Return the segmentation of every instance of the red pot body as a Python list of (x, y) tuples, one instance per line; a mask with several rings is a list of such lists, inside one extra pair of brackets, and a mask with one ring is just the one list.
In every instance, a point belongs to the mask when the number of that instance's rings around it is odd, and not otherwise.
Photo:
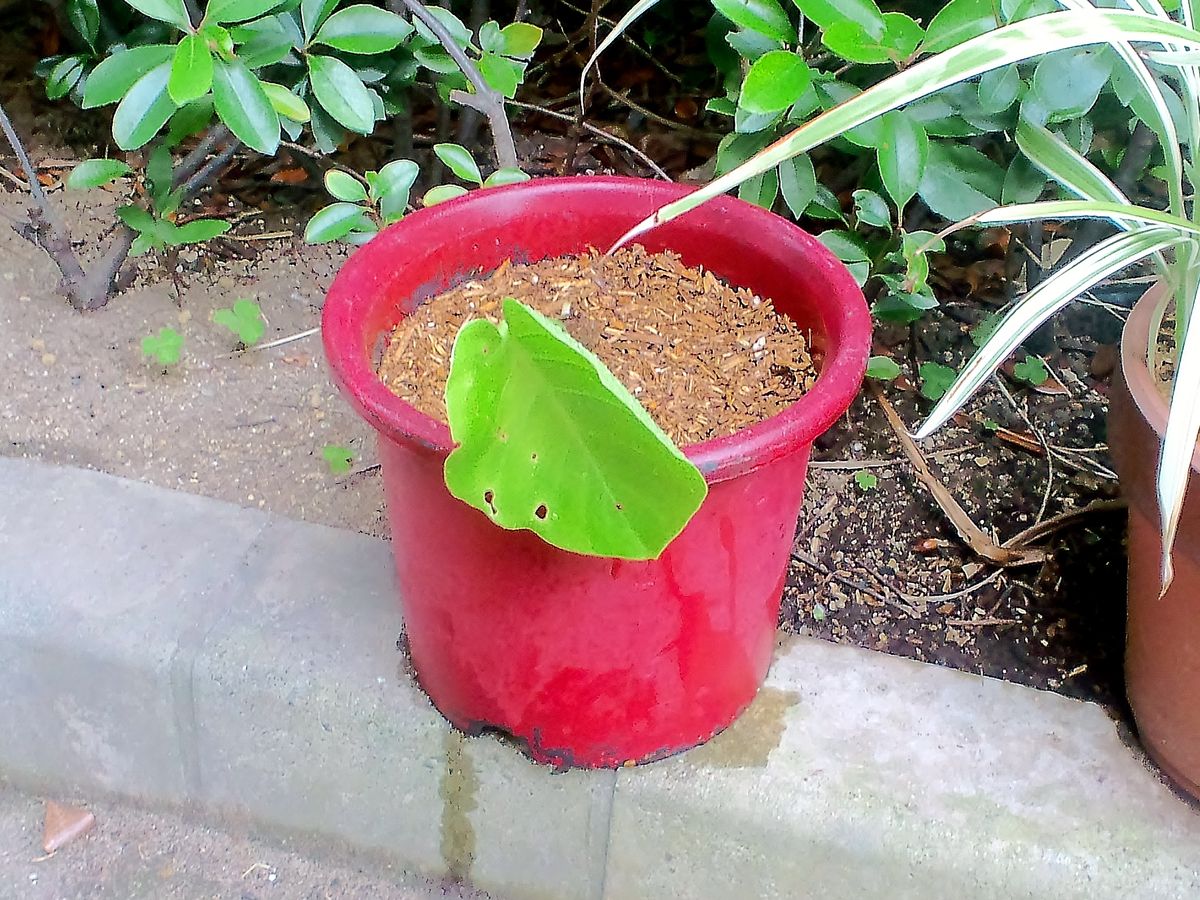
[(1121, 365), (1114, 379), (1109, 416), (1109, 441), (1123, 491), (1129, 502), (1127, 639), (1126, 644), (1126, 691), (1144, 748), (1180, 786), (1200, 798), (1200, 546), (1200, 454), (1193, 458), (1193, 470), (1173, 551), (1174, 581), (1161, 598), (1160, 561), (1162, 544), (1156, 486), (1157, 469), (1168, 413), (1167, 403), (1158, 392), (1147, 367), (1146, 354), (1154, 307), (1164, 289), (1161, 285), (1151, 290), (1135, 307), (1127, 321), (1122, 337)]
[(642, 241), (651, 252), (670, 247), (684, 259), (774, 300), (778, 308), (810, 329), (822, 368), (815, 389), (783, 412), (735, 435), (685, 448), (710, 483), (710, 493), (695, 517), (657, 561), (633, 562), (578, 555), (549, 546), (530, 532), (501, 530), (481, 513), (453, 498), (443, 484), (442, 465), (451, 445), (448, 429), (392, 395), (374, 374), (373, 357), (385, 334), (416, 305), (466, 277), (494, 269), (506, 258), (525, 261), (607, 247), (634, 223), (688, 190), (677, 185), (625, 178), (545, 179), (481, 192), (410, 215), (354, 254), (333, 283), (323, 312), (323, 338), (333, 374), (352, 402), (378, 431), (394, 552), (412, 662), (422, 686), (450, 722), (467, 731), (496, 727), (521, 739), (535, 759), (555, 764), (600, 767), (653, 759), (696, 745), (728, 725), (751, 700), (766, 676), (812, 440), (844, 412), (860, 386), (869, 349), (870, 319), (862, 294), (844, 267), (817, 241), (783, 219), (740, 201), (723, 197), (653, 232)]

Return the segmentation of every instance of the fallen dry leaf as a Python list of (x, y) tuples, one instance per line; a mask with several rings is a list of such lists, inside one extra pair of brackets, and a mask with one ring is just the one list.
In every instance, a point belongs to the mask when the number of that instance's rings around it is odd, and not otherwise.
[(48, 799), (45, 804), (43, 848), (46, 853), (52, 853), (71, 842), (91, 829), (95, 824), (95, 815), (86, 809), (64, 805)]
[(307, 181), (309, 177), (308, 172), (301, 167), (280, 169), (271, 175), (270, 179), (271, 183), (298, 184)]

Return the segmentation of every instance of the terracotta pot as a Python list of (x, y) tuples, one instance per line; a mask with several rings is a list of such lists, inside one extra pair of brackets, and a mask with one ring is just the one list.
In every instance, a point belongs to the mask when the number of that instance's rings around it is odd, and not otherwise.
[(1144, 748), (1171, 778), (1191, 794), (1200, 797), (1200, 451), (1193, 457), (1191, 478), (1173, 554), (1175, 575), (1170, 589), (1160, 598), (1160, 519), (1156, 490), (1157, 465), (1168, 416), (1168, 405), (1155, 386), (1146, 362), (1153, 307), (1166, 288), (1157, 284), (1137, 303), (1124, 328), (1121, 345), (1121, 364), (1115, 374), (1109, 413), (1109, 442), (1129, 507), (1126, 690)]

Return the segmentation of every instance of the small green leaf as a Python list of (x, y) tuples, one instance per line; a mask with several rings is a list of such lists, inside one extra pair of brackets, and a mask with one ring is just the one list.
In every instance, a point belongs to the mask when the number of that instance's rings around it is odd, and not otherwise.
[(847, 20), (857, 23), (866, 34), (876, 38), (882, 35), (886, 27), (882, 14), (873, 0), (792, 0), (806, 17), (822, 29), (826, 29), (838, 22)]
[(807, 64), (801, 56), (790, 51), (777, 50), (766, 53), (754, 62), (746, 76), (739, 100), (739, 105), (751, 113), (765, 114), (778, 112), (792, 105), (808, 89), (813, 76)]
[(903, 13), (890, 12), (884, 14), (885, 29), (881, 36), (872, 37), (861, 24), (848, 20), (837, 22), (823, 32), (822, 41), (827, 49), (849, 61), (867, 64), (900, 63), (913, 56), (925, 33), (914, 20)]
[(891, 211), (883, 197), (872, 191), (864, 189), (859, 189), (852, 192), (855, 205), (855, 215), (859, 223), (881, 228), (890, 229), (892, 225), (891, 218)]
[(175, 365), (179, 362), (184, 341), (183, 335), (171, 327), (164, 327), (155, 335), (149, 335), (142, 338), (141, 343), (141, 350), (144, 355), (153, 359), (163, 366)]
[(1012, 65), (989, 71), (981, 77), (977, 92), (980, 108), (984, 113), (995, 114), (1003, 112), (1011, 107), (1018, 97), (1022, 83), (1017, 66)]
[[(473, 35), (471, 29), (460, 19), (449, 10), (437, 5), (430, 4), (425, 7), (431, 15), (439, 20), (456, 44), (465, 49), (471, 42)], [(439, 43), (439, 39), (417, 18), (413, 23), (421, 37), (431, 44)]]
[(504, 55), (520, 59), (530, 59), (543, 38), (543, 30), (539, 27), (523, 22), (515, 22), (501, 29), (500, 34), (503, 40), (501, 51)]
[(1049, 379), (1049, 372), (1043, 360), (1036, 356), (1026, 355), (1024, 361), (1016, 363), (1013, 369), (1013, 373), (1016, 378), (1034, 386), (1040, 386)]
[(330, 205), (317, 212), (310, 220), (305, 231), (305, 240), (310, 243), (323, 243), (343, 238), (361, 224), (368, 220), (365, 210), (356, 204), (344, 202), (339, 202)]
[(484, 180), (483, 187), (494, 187), (524, 182), (530, 180), (530, 176), (522, 170), (515, 168), (500, 168), (495, 171)]
[(68, 0), (66, 7), (68, 21), (89, 47), (95, 50), (100, 26), (100, 15), (97, 0)]
[(712, 0), (714, 6), (723, 16), (742, 28), (749, 29), (777, 40), (787, 42), (795, 41), (796, 33), (785, 10), (776, 0)]
[(310, 40), (337, 6), (340, 0), (301, 0), (300, 7), (304, 39)]
[(885, 356), (873, 356), (868, 359), (866, 376), (881, 381), (892, 381), (901, 375), (901, 368), (892, 358)]
[(312, 41), (349, 53), (364, 54), (377, 54), (391, 51), (413, 32), (413, 28), (406, 20), (392, 12), (378, 7), (364, 4), (356, 4), (337, 11), (322, 26)]
[(158, 222), (151, 213), (140, 207), (132, 205), (126, 205), (118, 208), (116, 213), (123, 223), (132, 229), (140, 233), (153, 233)]
[(422, 198), (422, 204), (426, 207), (430, 207), (446, 201), (460, 197), (467, 193), (467, 189), (457, 185), (441, 185), (430, 189)]
[(89, 109), (120, 101), (144, 75), (173, 58), (176, 51), (174, 45), (156, 44), (120, 51), (101, 61), (89, 75), (84, 88), (83, 108)]
[(281, 85), (270, 82), (259, 82), (271, 105), (279, 115), (293, 122), (306, 123), (311, 119), (310, 109), (303, 99), (293, 92)]
[(880, 120), (877, 156), (880, 176), (885, 188), (897, 206), (901, 210), (917, 192), (924, 178), (929, 159), (929, 141), (924, 127), (905, 111), (897, 110), (885, 114)]
[(334, 475), (341, 475), (349, 472), (354, 458), (352, 451), (344, 446), (330, 444), (323, 447), (322, 454), (330, 473)]
[(338, 170), (331, 169), (324, 175), (324, 184), (329, 194), (338, 200), (356, 203), (367, 199), (367, 190), (362, 182), (345, 172)]
[(508, 99), (513, 99), (524, 75), (524, 64), (495, 54), (485, 53), (478, 62), (480, 72), (489, 86)]
[(878, 485), (878, 480), (877, 476), (864, 470), (860, 470), (854, 474), (854, 481), (859, 490), (865, 493), (876, 489)]
[(231, 228), (231, 223), (218, 219), (208, 218), (195, 220), (180, 226), (173, 226), (173, 233), (171, 239), (167, 242), (173, 245), (180, 245), (202, 243), (227, 232)]
[(62, 98), (75, 88), (83, 75), (83, 58), (79, 56), (67, 56), (58, 62), (50, 71), (46, 80), (46, 94), (48, 99), (55, 100)]
[(815, 172), (811, 159), (807, 154), (802, 154), (780, 164), (778, 168), (780, 189), (786, 203), (793, 215), (798, 218), (803, 215), (815, 196), (817, 186)]
[(333, 57), (311, 54), (308, 58), (311, 88), (319, 103), (330, 116), (345, 128), (360, 134), (368, 134), (373, 130), (375, 122), (375, 111), (371, 96), (363, 82), (347, 64)]
[(1112, 56), (1098, 51), (1079, 50), (1052, 53), (1041, 59), (1035, 69), (1029, 93), (1022, 103), (1022, 115), (1036, 124), (1055, 123), (1077, 118), (1086, 115), (1095, 104), (1101, 90), (1109, 79), (1112, 68)]
[(950, 0), (933, 18), (927, 29), (922, 51), (928, 53), (937, 53), (998, 27), (994, 0)]
[(260, 18), (276, 7), (282, 5), (283, 0), (210, 0), (205, 13), (205, 21), (218, 24), (238, 23)]
[(192, 31), (192, 26), (184, 4), (183, 0), (126, 0), (124, 1), (147, 17), (173, 25), (183, 31)]
[(251, 70), (257, 71), (267, 66), (276, 64), (286, 58), (294, 50), (295, 36), (291, 29), (295, 29), (295, 22), (289, 16), (273, 16), (233, 28), (231, 34), (237, 46), (237, 55)]
[(230, 308), (217, 309), (212, 316), (214, 323), (223, 326), (236, 335), (241, 343), (247, 346), (255, 344), (264, 336), (266, 327), (259, 304), (247, 299), (237, 299)]
[(212, 57), (205, 39), (196, 33), (183, 38), (177, 47), (173, 60), (168, 87), (170, 96), (176, 105), (180, 106), (206, 95), (212, 86), (214, 65)]
[(942, 141), (930, 143), (928, 162), (919, 190), (922, 199), (934, 212), (951, 220), (959, 220), (998, 205), (1004, 179), (1004, 170), (983, 154), (969, 145)]
[(698, 509), (708, 490), (702, 475), (597, 358), (569, 336), (561, 326), (510, 298), (503, 302), (504, 321), (499, 327), (482, 318), (464, 325), (455, 341), (446, 391), (448, 418), (455, 447), (445, 462), (445, 480), (451, 494), (480, 510), (502, 528), (532, 530), (552, 545), (578, 553), (632, 559), (656, 559)]
[(460, 179), (478, 184), (484, 183), (480, 171), (470, 152), (460, 145), (451, 143), (441, 143), (435, 145), (433, 149), (438, 158)]
[(748, 179), (741, 184), (738, 189), (738, 198), (769, 210), (774, 204), (779, 192), (779, 178), (777, 169), (770, 170)]
[(419, 173), (419, 168), (413, 160), (401, 159), (387, 164), (377, 173), (373, 195), (380, 205), (380, 212), (385, 222), (389, 223), (401, 219), (405, 212), (408, 204), (411, 189)]
[(214, 71), (213, 86), (214, 103), (217, 114), (234, 135), (251, 148), (268, 155), (273, 155), (278, 147), (280, 138), (280, 124), (278, 115), (260, 82), (240, 59), (230, 61), (218, 60)]
[(74, 167), (66, 181), (65, 188), (74, 190), (95, 188), (108, 183), (131, 172), (130, 167), (122, 161), (110, 159), (90, 159), (82, 162)]
[(998, 312), (994, 312), (989, 314), (969, 330), (969, 335), (972, 342), (976, 347), (983, 347), (1002, 320), (1002, 315)]
[(164, 62), (141, 77), (127, 92), (114, 113), (112, 127), (113, 139), (122, 150), (133, 150), (142, 147), (157, 134), (176, 110), (176, 105), (170, 98), (167, 87), (171, 71), (171, 62)]
[(954, 369), (936, 362), (929, 361), (921, 364), (919, 368), (919, 374), (921, 382), (920, 391), (921, 395), (927, 399), (936, 401), (944, 395), (956, 378), (957, 374)]

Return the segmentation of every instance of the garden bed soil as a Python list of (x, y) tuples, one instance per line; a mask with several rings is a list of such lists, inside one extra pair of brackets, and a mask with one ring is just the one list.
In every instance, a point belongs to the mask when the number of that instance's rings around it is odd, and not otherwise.
[(553, 258), (530, 264), (504, 264), (494, 272), (460, 284), (422, 305), (395, 328), (380, 366), (380, 376), (393, 392), (430, 416), (446, 422), (444, 394), (454, 339), (463, 324), (479, 316), (499, 323), (502, 300), (513, 297), (562, 325), (573, 338), (596, 355), (647, 410), (656, 423), (680, 446), (725, 436), (770, 417), (800, 398), (817, 377), (803, 333), (790, 319), (775, 312), (770, 299), (733, 287), (703, 269), (684, 266), (676, 253), (651, 254), (638, 245), (605, 257), (594, 250), (582, 256)]

